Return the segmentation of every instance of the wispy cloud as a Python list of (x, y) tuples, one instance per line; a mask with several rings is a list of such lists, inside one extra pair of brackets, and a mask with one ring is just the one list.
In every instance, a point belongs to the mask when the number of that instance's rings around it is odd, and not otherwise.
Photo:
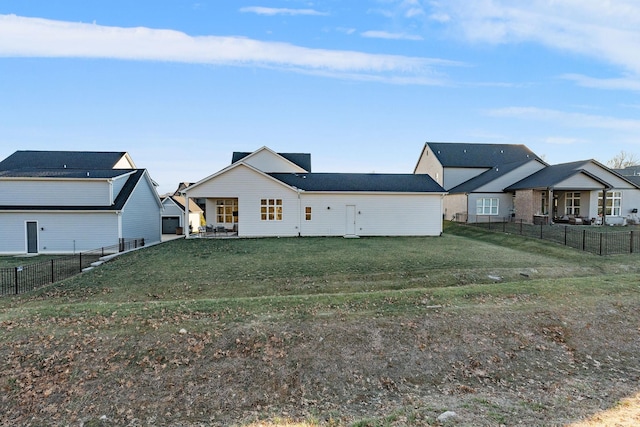
[(533, 107), (506, 107), (497, 109), (488, 110), (487, 114), (494, 117), (503, 117), (552, 122), (561, 125), (577, 128), (592, 129), (603, 129), (619, 131), (631, 131), (636, 132), (640, 131), (640, 120), (632, 119), (623, 119), (614, 117), (598, 115), (579, 113)]
[(448, 80), (439, 68), (464, 65), (458, 62), (435, 58), (413, 57), (397, 55), (372, 54), (355, 51), (320, 49), (313, 49), (285, 43), (267, 42), (242, 37), (222, 36), (191, 36), (179, 31), (144, 28), (126, 28), (5, 15), (0, 15), (0, 57), (40, 57), (101, 58), (144, 61), (160, 61), (241, 66), (259, 66), (347, 79), (382, 81), (395, 83), (440, 85)]
[(479, 1), (458, 0), (432, 1), (430, 17), (447, 23), (469, 41), (499, 44), (514, 43), (529, 41), (542, 44), (552, 49), (568, 51), (614, 64), (635, 75), (640, 75), (640, 55), (636, 54), (640, 41), (640, 4), (635, 0), (597, 1), (569, 0), (531, 0), (524, 2), (514, 2), (510, 0), (485, 0)]
[(324, 16), (328, 16), (328, 13), (318, 11), (311, 9), (301, 9), (279, 8), (274, 8), (254, 6), (244, 7), (240, 8), (240, 12), (247, 13), (255, 13), (255, 14), (271, 16), (278, 15), (288, 15), (292, 16), (299, 15)]
[(585, 87), (604, 89), (629, 90), (640, 91), (640, 77), (631, 76), (616, 78), (596, 78), (578, 74), (566, 74), (559, 77), (568, 80), (573, 81), (579, 85)]
[(416, 35), (412, 35), (404, 33), (393, 33), (385, 31), (379, 31), (372, 30), (368, 31), (365, 31), (361, 33), (362, 36), (368, 38), (378, 38), (382, 39), (403, 40), (408, 40), (419, 41), (424, 39), (420, 36)]

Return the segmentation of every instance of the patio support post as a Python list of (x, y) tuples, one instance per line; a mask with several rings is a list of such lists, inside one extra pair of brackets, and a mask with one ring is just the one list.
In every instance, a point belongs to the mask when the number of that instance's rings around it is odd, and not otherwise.
[(189, 208), (190, 204), (188, 195), (184, 192), (185, 202), (185, 207), (183, 221), (183, 232), (185, 236), (186, 239), (190, 238), (189, 227)]
[(603, 188), (602, 205), (602, 224), (600, 225), (606, 225), (606, 202), (607, 188), (605, 187)]

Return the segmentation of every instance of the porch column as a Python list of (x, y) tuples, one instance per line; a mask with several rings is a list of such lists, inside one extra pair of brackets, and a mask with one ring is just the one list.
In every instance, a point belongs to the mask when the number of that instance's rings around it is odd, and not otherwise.
[(608, 190), (605, 186), (605, 188), (603, 188), (602, 205), (602, 224), (600, 225), (606, 225), (606, 210), (607, 190)]
[(190, 238), (189, 227), (189, 206), (190, 206), (188, 194), (184, 193), (185, 201), (185, 207), (183, 223), (183, 232), (185, 236), (186, 239)]
[(550, 225), (553, 221), (555, 216), (554, 207), (555, 209), (555, 203), (553, 198), (554, 194), (553, 188), (548, 188), (547, 195), (547, 202), (548, 206), (547, 207), (548, 222)]

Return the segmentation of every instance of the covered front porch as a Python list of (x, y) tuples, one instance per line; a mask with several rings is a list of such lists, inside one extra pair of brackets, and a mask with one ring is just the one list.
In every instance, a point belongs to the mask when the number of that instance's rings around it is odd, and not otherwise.
[(561, 223), (573, 225), (601, 225), (607, 223), (615, 217), (619, 217), (621, 197), (619, 192), (613, 191), (608, 187), (598, 188), (553, 188), (517, 190), (514, 197), (514, 206), (516, 213), (516, 219), (536, 224), (545, 223)]

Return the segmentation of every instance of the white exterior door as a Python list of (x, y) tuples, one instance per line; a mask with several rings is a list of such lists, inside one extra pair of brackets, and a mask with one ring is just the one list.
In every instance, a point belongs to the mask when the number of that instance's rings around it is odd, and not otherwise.
[(356, 205), (346, 205), (346, 235), (356, 235)]

